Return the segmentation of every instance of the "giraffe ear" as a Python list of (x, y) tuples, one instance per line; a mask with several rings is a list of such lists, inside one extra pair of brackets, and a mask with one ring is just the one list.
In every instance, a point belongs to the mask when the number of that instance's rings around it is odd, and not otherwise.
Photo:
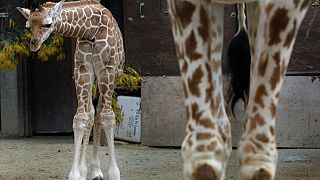
[(28, 18), (29, 20), (30, 10), (25, 8), (17, 7), (17, 8), (27, 20)]
[(63, 2), (64, 4), (64, 0), (62, 0), (54, 6), (53, 9), (54, 14), (57, 16), (61, 13)]

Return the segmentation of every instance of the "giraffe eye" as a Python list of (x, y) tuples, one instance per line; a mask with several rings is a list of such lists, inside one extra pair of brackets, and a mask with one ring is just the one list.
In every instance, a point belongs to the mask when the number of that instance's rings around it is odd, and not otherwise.
[(51, 25), (53, 24), (46, 24), (42, 26), (46, 28), (51, 28)]

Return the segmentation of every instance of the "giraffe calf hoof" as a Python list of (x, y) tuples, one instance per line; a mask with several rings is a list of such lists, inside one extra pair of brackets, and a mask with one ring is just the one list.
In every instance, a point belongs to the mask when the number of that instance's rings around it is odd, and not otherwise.
[(271, 173), (265, 169), (263, 168), (261, 168), (257, 171), (256, 171), (251, 179), (252, 180), (271, 180), (273, 179)]
[(100, 176), (96, 176), (98, 177), (93, 178), (93, 180), (105, 180), (104, 177)]
[(219, 179), (218, 176), (215, 171), (212, 167), (206, 164), (204, 164), (198, 167), (197, 168), (193, 174), (193, 179), (198, 180), (217, 180)]

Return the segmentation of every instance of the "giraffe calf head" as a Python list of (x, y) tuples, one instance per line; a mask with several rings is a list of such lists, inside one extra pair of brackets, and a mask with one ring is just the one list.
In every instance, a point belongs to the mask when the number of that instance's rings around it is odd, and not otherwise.
[(42, 44), (50, 35), (53, 31), (54, 31), (57, 20), (61, 12), (62, 6), (64, 0), (63, 0), (58, 3), (56, 3), (53, 7), (49, 8), (40, 5), (37, 7), (30, 10), (29, 9), (17, 7), (17, 8), (27, 20), (26, 24), (26, 28), (30, 28), (31, 33), (30, 48), (33, 51), (38, 51), (40, 48)]

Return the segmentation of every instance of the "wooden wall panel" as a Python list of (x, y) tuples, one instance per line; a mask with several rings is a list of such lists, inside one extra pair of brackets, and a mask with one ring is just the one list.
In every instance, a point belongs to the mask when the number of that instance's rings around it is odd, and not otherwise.
[(169, 16), (166, 7), (161, 7), (165, 0), (159, 0), (145, 1), (142, 13), (145, 17), (141, 18), (140, 15), (140, 3), (144, 3), (142, 1), (134, 0), (128, 0), (126, 6), (126, 64), (141, 71), (145, 75), (179, 75), (179, 69), (175, 54), (175, 50), (170, 25)]
[(226, 55), (229, 44), (237, 30), (237, 19), (235, 16), (231, 16), (236, 12), (236, 6), (232, 5), (225, 5), (224, 14), (224, 39), (223, 46), (222, 63), (222, 67), (223, 73), (226, 73), (226, 68), (227, 70), (226, 63)]
[[(276, 120), (277, 143), (279, 147), (302, 148), (320, 148), (320, 143), (319, 139), (320, 135), (320, 95), (318, 89), (320, 89), (320, 83), (319, 78), (312, 82), (312, 77), (294, 76), (286, 76), (278, 109), (277, 122)], [(142, 87), (142, 138), (142, 144), (152, 146), (180, 146), (184, 136), (185, 130), (185, 122), (184, 99), (181, 76), (170, 77), (148, 77)], [(242, 116), (243, 112), (241, 103), (237, 103), (236, 114), (237, 119), (232, 119), (232, 128), (233, 146), (236, 147), (243, 130), (243, 120)]]
[(288, 70), (288, 74), (297, 74), (320, 73), (320, 62), (319, 64), (320, 56), (320, 6), (315, 7), (311, 6), (308, 11), (298, 33), (291, 60)]
[[(126, 63), (131, 66), (141, 71), (143, 75), (159, 76), (166, 75), (180, 75), (179, 70), (178, 63), (176, 59), (175, 50), (169, 17), (167, 7), (166, 0), (159, 0), (145, 1), (143, 10), (144, 18), (140, 18), (139, 5), (143, 2), (138, 0), (130, 1), (126, 1), (126, 38)], [(236, 31), (236, 25), (235, 18), (231, 18), (231, 14), (234, 10), (234, 6), (226, 6), (225, 8), (224, 51), (226, 51), (226, 47)]]
[[(175, 55), (175, 51), (169, 18), (167, 11), (166, 0), (156, 0), (143, 2), (145, 3), (143, 13), (145, 17), (140, 19), (139, 4), (143, 1), (135, 0), (133, 1), (127, 1), (126, 6), (125, 24), (126, 28), (126, 42), (127, 64), (141, 70), (142, 74), (154, 76), (161, 75), (179, 75), (179, 70)], [(320, 55), (320, 15), (319, 17), (320, 7), (315, 7), (311, 6), (308, 11), (300, 29), (298, 35), (288, 70), (288, 74), (297, 74), (320, 73), (320, 63), (318, 63)], [(236, 18), (231, 18), (231, 13), (235, 11), (235, 6), (230, 5), (226, 5), (225, 10), (224, 43), (222, 63), (223, 71), (224, 73), (226, 69), (226, 65), (225, 61), (227, 48), (229, 43), (237, 29), (236, 24)]]

